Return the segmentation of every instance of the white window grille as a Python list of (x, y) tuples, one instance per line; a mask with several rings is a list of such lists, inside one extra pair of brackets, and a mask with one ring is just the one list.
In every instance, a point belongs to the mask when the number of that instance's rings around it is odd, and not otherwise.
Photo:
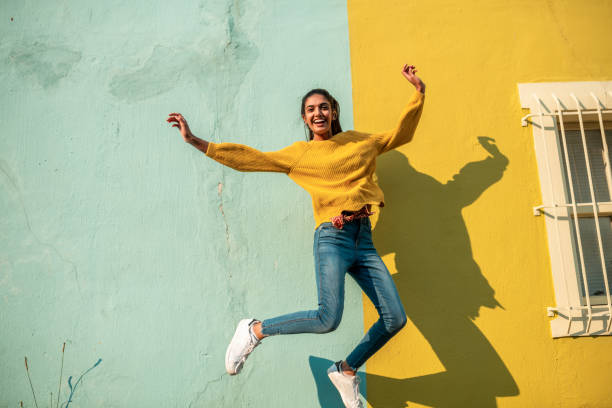
[(550, 322), (553, 337), (611, 335), (612, 309), (610, 289), (612, 278), (612, 154), (612, 82), (568, 82), (564, 83), (531, 83), (518, 85), (522, 108), (530, 108), (530, 113), (522, 119), (522, 126), (532, 124), (543, 202), (534, 208), (534, 215), (545, 215), (556, 302), (556, 306), (548, 308), (548, 316), (557, 317)]

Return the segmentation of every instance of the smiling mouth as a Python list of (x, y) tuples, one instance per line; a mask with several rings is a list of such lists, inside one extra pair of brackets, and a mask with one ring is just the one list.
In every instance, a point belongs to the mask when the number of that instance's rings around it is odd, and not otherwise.
[(324, 120), (316, 120), (313, 122), (315, 126), (324, 126), (326, 123), (326, 121)]

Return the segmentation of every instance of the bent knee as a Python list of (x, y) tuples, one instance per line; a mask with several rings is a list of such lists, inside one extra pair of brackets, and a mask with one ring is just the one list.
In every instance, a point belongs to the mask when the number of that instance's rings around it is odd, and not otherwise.
[(321, 324), (319, 333), (323, 334), (325, 333), (329, 333), (334, 331), (338, 328), (339, 324), (339, 322), (332, 322), (330, 323), (323, 323)]
[(406, 315), (403, 313), (396, 316), (395, 316), (386, 324), (385, 325), (385, 329), (386, 329), (388, 333), (393, 335), (400, 331), (406, 324), (407, 323), (407, 319)]
[(320, 318), (319, 333), (328, 333), (336, 330), (340, 324), (342, 315), (340, 314), (332, 314), (324, 312), (320, 312)]

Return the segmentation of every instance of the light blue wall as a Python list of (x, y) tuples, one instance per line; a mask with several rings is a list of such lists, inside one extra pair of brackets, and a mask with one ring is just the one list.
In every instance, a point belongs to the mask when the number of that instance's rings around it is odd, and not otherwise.
[(352, 128), (351, 86), (345, 1), (282, 2), (260, 1), (65, 1), (61, 2), (2, 0), (0, 14), (0, 407), (34, 406), (22, 359), (27, 355), (39, 405), (48, 407), (49, 393), (57, 394), (61, 344), (67, 341), (62, 402), (68, 397), (66, 376), (78, 376), (101, 358), (102, 362), (85, 376), (77, 388), (71, 407), (318, 407), (320, 401), (308, 358), (342, 359), (360, 339), (363, 329), (361, 295), (353, 281), (348, 279), (344, 320), (336, 332), (326, 335), (297, 335), (267, 339), (250, 358), (241, 376), (231, 377), (224, 373), (224, 351), (239, 319), (252, 316), (260, 318), (317, 306), (312, 253), (313, 222), (309, 196), (282, 174), (238, 173), (210, 160), (184, 142), (164, 121), (170, 111), (185, 114), (195, 134), (212, 140), (244, 143), (266, 151), (281, 148), (305, 136), (299, 117), (300, 96), (312, 87), (326, 87), (341, 101), (343, 127)]

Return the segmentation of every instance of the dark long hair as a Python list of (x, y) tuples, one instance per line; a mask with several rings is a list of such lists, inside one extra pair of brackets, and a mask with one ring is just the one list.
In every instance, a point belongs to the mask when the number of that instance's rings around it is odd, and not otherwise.
[[(307, 99), (311, 96), (317, 94), (324, 96), (330, 103), (332, 112), (336, 113), (334, 120), (332, 115), (331, 130), (332, 136), (342, 132), (342, 130), (339, 119), (340, 113), (339, 103), (327, 90), (318, 88), (311, 90), (303, 96), (301, 104), (301, 112), (302, 118), (305, 114), (305, 104)], [(308, 132), (307, 140), (309, 141), (313, 139), (314, 136), (312, 130), (305, 124), (306, 129)]]

